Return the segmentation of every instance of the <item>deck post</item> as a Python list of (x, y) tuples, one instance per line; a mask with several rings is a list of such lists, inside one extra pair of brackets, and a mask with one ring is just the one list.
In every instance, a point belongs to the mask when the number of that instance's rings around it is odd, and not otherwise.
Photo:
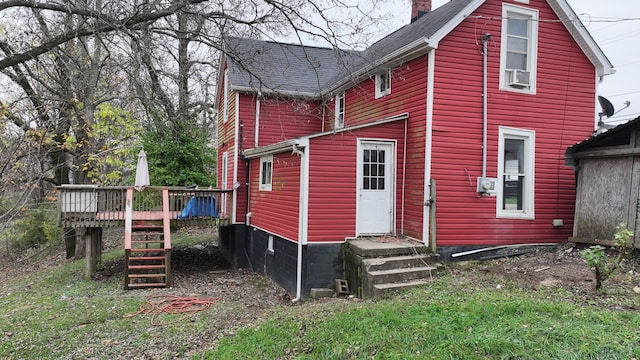
[(87, 228), (84, 235), (85, 247), (85, 271), (84, 276), (85, 280), (90, 280), (95, 274), (97, 270), (97, 264), (101, 257), (101, 237), (102, 233), (101, 228)]
[(171, 249), (170, 225), (171, 217), (169, 199), (169, 190), (166, 188), (162, 188), (163, 217), (163, 221), (164, 243), (164, 249)]
[(133, 188), (129, 187), (126, 192), (125, 209), (125, 230), (124, 245), (125, 249), (131, 249), (132, 220), (133, 210), (132, 212), (133, 192)]

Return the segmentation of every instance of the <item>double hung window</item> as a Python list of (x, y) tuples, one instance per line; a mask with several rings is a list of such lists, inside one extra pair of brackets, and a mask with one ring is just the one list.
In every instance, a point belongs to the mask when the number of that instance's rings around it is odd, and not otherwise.
[(529, 93), (535, 93), (537, 58), (538, 12), (535, 10), (512, 5), (504, 4), (503, 9), (501, 52), (501, 89)]
[(500, 127), (499, 131), (498, 158), (498, 172), (497, 217), (529, 219), (534, 219), (534, 186), (535, 132), (528, 130)]

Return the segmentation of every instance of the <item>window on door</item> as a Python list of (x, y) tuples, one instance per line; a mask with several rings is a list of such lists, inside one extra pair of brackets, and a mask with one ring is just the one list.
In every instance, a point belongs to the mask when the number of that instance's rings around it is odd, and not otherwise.
[(362, 188), (365, 190), (385, 190), (385, 150), (365, 149), (363, 152), (363, 175), (362, 182), (363, 180)]
[(273, 155), (267, 156), (261, 157), (260, 162), (260, 181), (259, 190), (264, 191), (272, 191), (272, 181), (273, 159)]
[(535, 132), (528, 130), (499, 127), (498, 167), (499, 183), (497, 194), (497, 217), (534, 219), (534, 162), (535, 156), (534, 152)]

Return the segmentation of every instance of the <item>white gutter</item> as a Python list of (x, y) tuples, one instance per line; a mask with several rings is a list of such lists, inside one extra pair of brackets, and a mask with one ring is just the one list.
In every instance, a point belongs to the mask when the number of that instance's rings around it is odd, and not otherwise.
[(308, 170), (309, 166), (309, 143), (307, 138), (300, 146), (301, 148), (294, 144), (292, 148), (293, 153), (300, 155), (300, 179), (299, 202), (299, 223), (297, 247), (296, 289), (296, 297), (291, 301), (296, 302), (301, 301), (302, 295), (302, 280), (303, 258), (303, 245), (307, 245), (308, 227), (308, 194), (309, 174)]
[(245, 158), (250, 159), (257, 158), (263, 156), (286, 152), (294, 146), (300, 145), (300, 139), (292, 139), (281, 142), (269, 145), (252, 149), (244, 150), (243, 154)]
[(423, 242), (426, 246), (430, 246), (429, 232), (430, 226), (430, 211), (432, 199), (430, 197), (431, 170), (432, 158), (432, 142), (433, 120), (434, 90), (435, 58), (435, 49), (432, 49), (428, 54), (428, 70), (426, 108), (425, 160), (424, 191), (423, 200), (424, 198), (423, 215), (423, 232), (422, 236)]

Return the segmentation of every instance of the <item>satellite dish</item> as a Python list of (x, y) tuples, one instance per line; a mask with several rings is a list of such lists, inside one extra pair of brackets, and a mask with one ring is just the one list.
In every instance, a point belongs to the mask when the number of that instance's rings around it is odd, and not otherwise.
[(610, 117), (615, 113), (615, 109), (613, 105), (609, 100), (602, 96), (598, 96), (598, 100), (603, 111), (600, 113), (599, 114), (601, 120), (603, 116)]

